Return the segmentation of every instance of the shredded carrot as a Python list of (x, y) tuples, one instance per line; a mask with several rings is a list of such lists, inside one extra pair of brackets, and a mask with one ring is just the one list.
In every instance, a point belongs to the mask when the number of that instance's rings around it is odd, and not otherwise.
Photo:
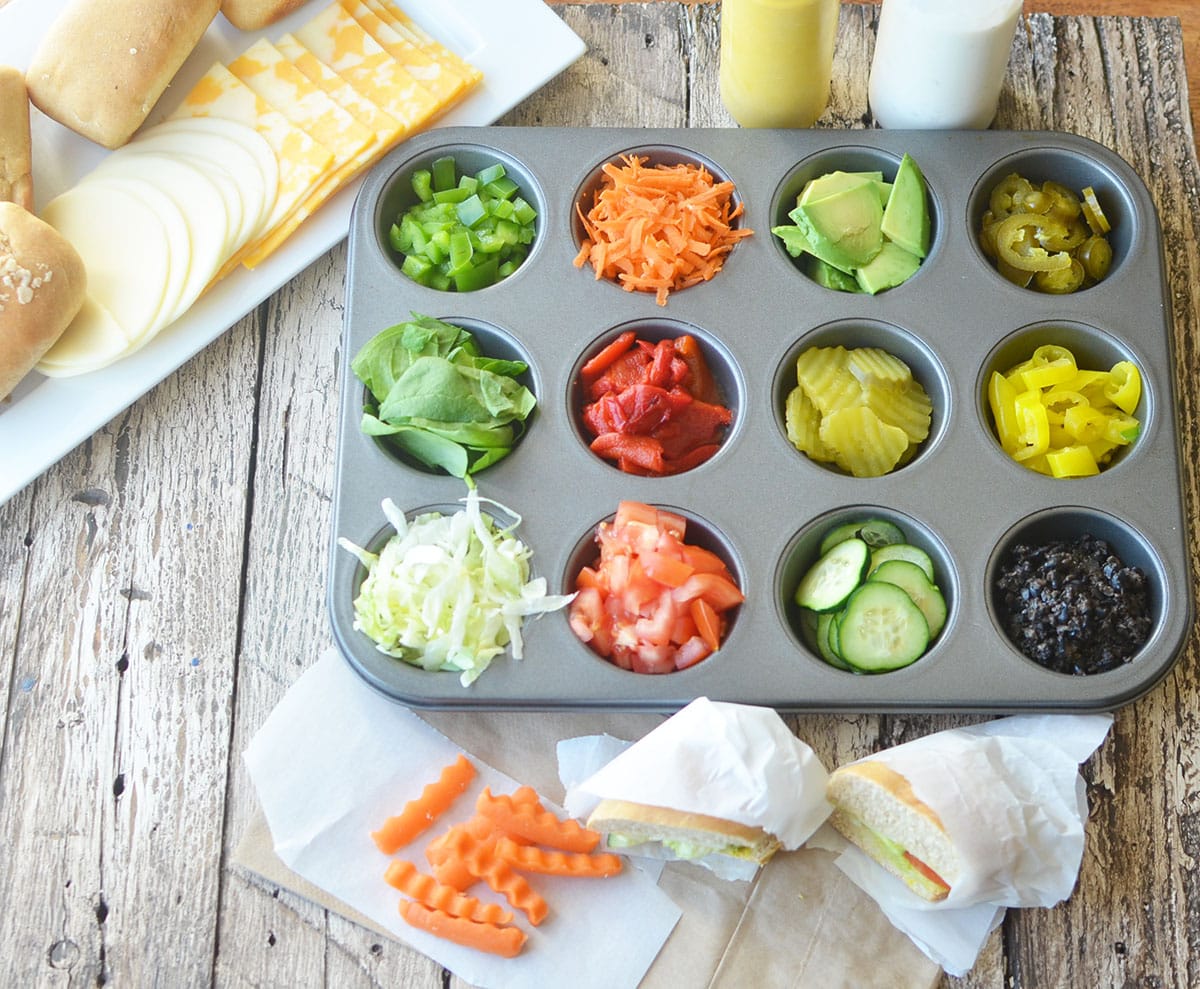
[(399, 815), (389, 817), (380, 829), (371, 834), (379, 850), (388, 856), (408, 844), (432, 825), (439, 816), (446, 811), (456, 798), (464, 792), (476, 773), (475, 767), (461, 752), (455, 762), (445, 767), (437, 780), (425, 786), (420, 796), (407, 802)]
[(622, 863), (619, 856), (609, 853), (585, 854), (549, 850), (536, 846), (523, 846), (506, 836), (498, 839), (495, 846), (497, 855), (518, 871), (581, 878), (606, 878), (617, 874), (621, 871)]
[(507, 835), (559, 850), (584, 853), (592, 852), (600, 842), (600, 833), (583, 827), (573, 819), (561, 819), (539, 804), (518, 803), (510, 795), (493, 795), (486, 786), (476, 802), (476, 813), (491, 820)]
[(549, 912), (547, 903), (528, 882), (497, 855), (495, 842), (477, 839), (465, 830), (458, 830), (449, 835), (445, 846), (450, 858), (459, 861), (475, 877), (484, 881), (490, 888), (504, 896), (511, 906), (523, 911), (532, 925), (539, 925)]
[(587, 236), (573, 262), (577, 268), (591, 262), (597, 279), (606, 278), (619, 282), (627, 291), (655, 292), (657, 305), (665, 305), (669, 292), (710, 280), (720, 269), (734, 244), (754, 232), (733, 223), (743, 212), (743, 203), (733, 204), (733, 182), (716, 182), (711, 172), (701, 166), (685, 163), (646, 167), (647, 157), (622, 156), (623, 165), (608, 163), (603, 167), (604, 183), (593, 195), (593, 205), (585, 212), (579, 204), (575, 207)]
[(419, 871), (411, 861), (396, 859), (390, 863), (385, 873), (385, 879), (390, 885), (430, 908), (444, 911), (449, 914), (482, 923), (508, 924), (513, 920), (513, 914), (496, 903), (485, 903), (474, 897), (463, 895), (459, 890), (440, 884), (434, 877)]
[(527, 938), (525, 932), (516, 927), (505, 927), (492, 923), (482, 923), (449, 914), (443, 911), (430, 908), (414, 900), (403, 900), (399, 908), (403, 919), (412, 926), (463, 946), (509, 958), (514, 957), (520, 952)]

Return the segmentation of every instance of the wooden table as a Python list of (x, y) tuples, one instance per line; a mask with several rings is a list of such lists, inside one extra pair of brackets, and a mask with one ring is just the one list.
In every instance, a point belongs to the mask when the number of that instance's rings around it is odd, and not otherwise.
[[(339, 245), (0, 510), (0, 889), (0, 984), (18, 986), (443, 986), (436, 965), (308, 902), (230, 868), (229, 859), (253, 814), (254, 799), (240, 753), (276, 702), (330, 639), (324, 595), (330, 511), (345, 255)], [(1200, 691), (1194, 638), (1171, 675), (1147, 696), (1120, 711), (1108, 743), (1085, 767), (1091, 813), (1079, 887), (1070, 901), (1052, 910), (1011, 911), (962, 987), (1179, 986), (1200, 984), (1200, 891), (1193, 879), (1200, 812)], [(1200, 463), (1199, 365), (1193, 331), (1200, 308), (1200, 179), (1187, 107), (1179, 23), (1152, 19), (1035, 16), (1020, 37), (998, 125), (1062, 129), (1097, 138), (1127, 158), (1147, 182), (1161, 210), (1176, 329), (1178, 421), (1184, 463)], [(717, 7), (663, 3), (561, 6), (561, 14), (590, 45), (582, 61), (506, 117), (508, 125), (729, 125), (716, 94)], [(808, 716), (793, 724), (830, 764), (958, 722), (950, 716)], [(848, 4), (842, 16), (830, 126), (863, 127), (875, 8)], [(1188, 502), (1195, 506), (1196, 476), (1188, 468)]]

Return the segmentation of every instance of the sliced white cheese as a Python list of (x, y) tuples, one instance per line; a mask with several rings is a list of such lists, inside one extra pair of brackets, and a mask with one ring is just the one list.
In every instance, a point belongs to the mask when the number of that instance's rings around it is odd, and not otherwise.
[(49, 202), (41, 217), (58, 230), (77, 250), (86, 266), (89, 294), (111, 314), (127, 339), (134, 343), (154, 327), (161, 311), (176, 304), (186, 275), (186, 264), (177, 263), (179, 258), (187, 259), (190, 249), (186, 224), (172, 201), (163, 194), (117, 179), (86, 179)]
[(87, 182), (103, 177), (117, 177), (148, 184), (167, 196), (177, 207), (188, 229), (190, 248), (185, 278), (175, 305), (161, 313), (157, 330), (172, 323), (188, 309), (201, 294), (231, 254), (230, 221), (220, 189), (204, 172), (182, 158), (161, 153), (142, 152), (132, 154), (111, 156), (89, 175)]
[(36, 370), (49, 377), (69, 377), (105, 367), (126, 355), (133, 344), (114, 316), (89, 294), (85, 298), (80, 310), (64, 332), (36, 366)]
[[(219, 187), (226, 201), (226, 212), (235, 231), (229, 253), (233, 253), (259, 232), (273, 205), (276, 192), (278, 166), (273, 153), (263, 138), (252, 129), (217, 118), (189, 118), (165, 122), (139, 136), (121, 149), (122, 153), (145, 153), (170, 155), (196, 165)], [(225, 125), (232, 127), (237, 137), (231, 136)]]

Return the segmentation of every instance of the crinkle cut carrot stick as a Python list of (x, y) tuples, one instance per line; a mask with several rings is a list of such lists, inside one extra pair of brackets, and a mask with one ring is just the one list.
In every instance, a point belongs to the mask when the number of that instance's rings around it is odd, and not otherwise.
[(385, 874), (385, 880), (396, 889), (432, 909), (440, 910), (451, 915), (482, 923), (509, 924), (513, 918), (513, 913), (494, 903), (486, 903), (474, 897), (463, 895), (459, 890), (440, 884), (434, 877), (419, 871), (412, 861), (397, 859), (390, 863)]
[(404, 920), (414, 927), (463, 946), (509, 958), (514, 957), (520, 952), (527, 938), (525, 932), (516, 927), (504, 927), (491, 923), (482, 923), (451, 915), (443, 911), (432, 909), (414, 900), (403, 900), (400, 905), (400, 913)]
[(561, 819), (540, 805), (519, 804), (507, 795), (493, 795), (486, 786), (476, 801), (476, 811), (494, 822), (506, 834), (555, 849), (572, 852), (587, 853), (593, 851), (600, 842), (600, 833), (585, 828), (573, 819)]
[(464, 830), (451, 833), (446, 843), (450, 860), (460, 861), (469, 872), (486, 883), (490, 888), (504, 896), (510, 905), (524, 912), (530, 923), (536, 926), (544, 920), (548, 912), (548, 904), (527, 881), (496, 855), (495, 843), (477, 839)]
[(389, 817), (380, 829), (371, 834), (379, 850), (388, 856), (408, 844), (432, 825), (439, 816), (446, 811), (456, 798), (464, 792), (476, 773), (475, 766), (460, 752), (456, 761), (443, 769), (438, 780), (427, 784), (419, 797), (407, 802), (399, 815)]
[(523, 846), (506, 837), (500, 837), (495, 846), (497, 855), (518, 871), (581, 878), (605, 878), (618, 874), (622, 868), (622, 862), (619, 856), (609, 853), (584, 854), (549, 850), (536, 846)]

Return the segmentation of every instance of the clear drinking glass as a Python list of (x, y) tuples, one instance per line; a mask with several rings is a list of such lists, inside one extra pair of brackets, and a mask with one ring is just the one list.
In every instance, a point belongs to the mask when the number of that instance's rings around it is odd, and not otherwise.
[(869, 82), (869, 103), (875, 119), (882, 127), (902, 129), (984, 129), (994, 120), (1022, 4), (1021, 0), (883, 0)]
[(804, 128), (812, 126), (825, 110), (829, 96), (840, 0), (721, 0), (720, 90), (722, 101), (736, 121), (744, 127)]

